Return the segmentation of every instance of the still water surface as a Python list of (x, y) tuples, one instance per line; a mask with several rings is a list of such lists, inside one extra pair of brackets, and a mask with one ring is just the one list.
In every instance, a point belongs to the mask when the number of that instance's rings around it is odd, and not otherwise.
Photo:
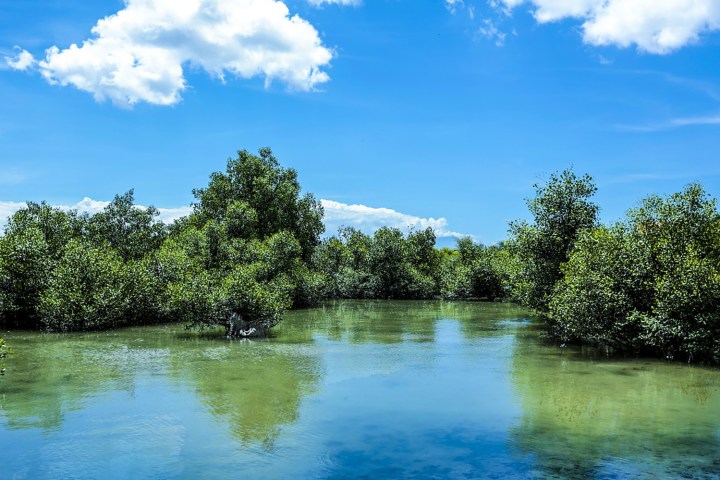
[(270, 340), (231, 341), (188, 333), (178, 326), (148, 327), (103, 333), (56, 336), (13, 332), (6, 336), (15, 351), (0, 382), (0, 479), (320, 478), (441, 478), (604, 478), (720, 478), (720, 371), (650, 360), (609, 359), (584, 351), (565, 351), (541, 341), (538, 327), (521, 308), (500, 304), (429, 302), (340, 302), (317, 309), (290, 312)]

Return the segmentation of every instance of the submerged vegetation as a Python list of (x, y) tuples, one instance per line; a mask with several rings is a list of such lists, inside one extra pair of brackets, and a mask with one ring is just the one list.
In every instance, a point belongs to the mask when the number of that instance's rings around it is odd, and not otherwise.
[(196, 201), (191, 214), (169, 226), (159, 222), (157, 209), (135, 206), (133, 191), (117, 196), (102, 212), (92, 215), (60, 210), (45, 203), (30, 203), (10, 219), (0, 240), (0, 326), (57, 331), (94, 330), (178, 320), (194, 327), (223, 326), (227, 336), (262, 336), (278, 323), (286, 309), (311, 306), (328, 299), (506, 299), (527, 305), (546, 317), (553, 333), (562, 341), (580, 341), (604, 345), (620, 351), (712, 362), (720, 361), (720, 219), (715, 202), (696, 184), (666, 198), (650, 196), (613, 226), (599, 225), (597, 205), (591, 201), (597, 187), (589, 175), (579, 176), (570, 170), (551, 175), (527, 203), (533, 220), (512, 222), (508, 241), (490, 248), (463, 237), (454, 249), (438, 249), (432, 228), (404, 234), (400, 229), (383, 227), (370, 236), (351, 227), (341, 228), (336, 235), (323, 238), (322, 207), (312, 194), (302, 194), (296, 170), (283, 168), (268, 148), (255, 155), (243, 150), (227, 163), (226, 171), (212, 173), (208, 186), (193, 191)]

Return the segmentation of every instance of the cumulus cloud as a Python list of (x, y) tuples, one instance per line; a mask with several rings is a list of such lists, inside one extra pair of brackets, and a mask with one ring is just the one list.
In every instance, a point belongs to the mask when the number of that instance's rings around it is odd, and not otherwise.
[(637, 47), (640, 51), (656, 54), (666, 54), (690, 44), (697, 42), (702, 34), (720, 29), (720, 2), (716, 0), (502, 0), (502, 7), (508, 11), (523, 4), (531, 4), (533, 13), (538, 22), (542, 23), (574, 18), (582, 20), (583, 40), (589, 44), (599, 46)]
[(188, 206), (187, 207), (167, 208), (158, 208), (159, 215), (158, 219), (164, 223), (169, 224), (183, 217), (190, 215), (192, 212), (192, 207)]
[(449, 230), (447, 218), (423, 218), (403, 213), (387, 208), (376, 208), (358, 204), (347, 204), (329, 200), (321, 200), (325, 214), (324, 222), (328, 233), (335, 233), (340, 226), (352, 226), (366, 233), (370, 234), (382, 226), (395, 227), (403, 230), (432, 228), (438, 238), (461, 238), (469, 235)]
[(19, 47), (15, 48), (19, 51), (15, 56), (11, 57), (4, 57), (7, 64), (10, 68), (21, 71), (26, 71), (35, 66), (36, 62), (32, 54), (25, 50), (19, 49)]
[[(108, 201), (102, 201), (94, 200), (85, 196), (82, 200), (72, 205), (54, 205), (54, 207), (59, 208), (66, 211), (75, 210), (82, 213), (94, 214), (100, 212), (111, 203)], [(159, 215), (158, 219), (163, 222), (169, 224), (180, 218), (189, 215), (192, 211), (192, 207), (167, 208), (158, 208)], [(6, 202), (0, 201), (0, 227), (5, 225), (9, 217), (26, 206), (26, 202)], [(145, 206), (138, 205), (138, 208), (146, 208)]]
[[(324, 211), (324, 223), (328, 234), (335, 234), (340, 226), (352, 226), (366, 233), (371, 234), (381, 226), (395, 227), (405, 231), (424, 229), (428, 227), (433, 229), (438, 238), (459, 238), (473, 235), (469, 235), (449, 230), (447, 218), (424, 218), (399, 212), (388, 208), (377, 208), (356, 204), (352, 205), (330, 200), (321, 200)], [(111, 202), (96, 200), (86, 197), (73, 205), (53, 205), (66, 211), (75, 210), (81, 213), (95, 214), (102, 211)], [(168, 224), (191, 213), (192, 206), (172, 208), (158, 208), (160, 221)], [(0, 202), (0, 226), (4, 226), (10, 216), (27, 205), (23, 202)], [(147, 208), (139, 204), (137, 208)]]
[[(323, 45), (316, 28), (297, 15), (291, 15), (284, 2), (276, 0), (126, 0), (125, 8), (114, 14), (99, 20), (92, 30), (92, 36), (80, 45), (74, 44), (65, 49), (54, 46), (46, 50), (44, 59), (37, 62), (40, 73), (51, 84), (74, 87), (90, 93), (99, 101), (108, 99), (118, 105), (127, 106), (142, 102), (160, 105), (176, 104), (187, 86), (184, 72), (188, 67), (201, 69), (221, 80), (228, 74), (241, 78), (264, 77), (267, 86), (273, 79), (283, 82), (293, 89), (307, 91), (330, 79), (323, 68), (328, 65), (334, 54)], [(18, 69), (28, 69), (36, 60), (23, 50), (16, 58), (8, 61)]]
[(18, 211), (26, 206), (26, 203), (16, 202), (0, 202), (0, 226), (4, 226), (8, 218)]

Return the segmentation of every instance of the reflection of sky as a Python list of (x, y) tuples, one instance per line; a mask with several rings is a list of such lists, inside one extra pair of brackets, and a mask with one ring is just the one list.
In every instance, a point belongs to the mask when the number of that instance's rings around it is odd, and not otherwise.
[[(75, 374), (66, 376), (62, 363), (54, 364), (55, 353), (43, 358), (46, 375), (34, 383), (11, 369), (0, 382), (0, 478), (283, 478), (520, 478), (553, 472), (563, 475), (586, 462), (588, 471), (602, 478), (627, 478), (651, 474), (656, 479), (703, 462), (705, 474), (712, 471), (712, 448), (720, 443), (715, 416), (720, 382), (717, 372), (649, 361), (588, 361), (571, 352), (539, 346), (527, 320), (511, 319), (514, 313), (486, 315), (493, 307), (477, 306), (483, 314), (437, 320), (410, 310), (414, 304), (398, 302), (386, 312), (343, 317), (341, 325), (336, 310), (321, 318), (310, 318), (313, 312), (296, 314), (314, 325), (312, 337), (287, 334), (265, 342), (233, 342), (183, 339), (151, 329), (117, 333), (114, 340), (94, 339), (72, 342), (72, 337), (44, 337), (34, 346), (54, 353), (61, 343)], [(684, 449), (660, 440), (671, 430), (689, 441), (705, 432), (713, 432)], [(29, 407), (20, 409), (15, 393), (30, 392)], [(56, 408), (50, 423), (28, 418)], [(250, 432), (240, 439), (237, 421)], [(26, 359), (21, 341), (15, 353)]]
[(458, 321), (443, 320), (436, 322), (435, 343), (406, 343), (390, 345), (362, 344), (346, 349), (333, 342), (323, 342), (320, 346), (325, 353), (326, 375), (322, 394), (308, 399), (300, 416), (305, 420), (297, 428), (315, 432), (317, 445), (327, 462), (317, 466), (312, 475), (341, 478), (350, 476), (391, 477), (400, 475), (439, 476), (470, 474), (474, 476), (496, 470), (507, 473), (518, 473), (509, 458), (507, 435), (508, 427), (516, 422), (521, 413), (520, 406), (513, 399), (509, 375), (513, 336), (507, 335), (468, 340), (463, 336)]

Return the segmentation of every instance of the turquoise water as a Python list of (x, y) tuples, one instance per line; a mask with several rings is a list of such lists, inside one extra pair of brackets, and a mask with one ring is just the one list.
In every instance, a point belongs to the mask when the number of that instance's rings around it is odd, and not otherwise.
[(658, 361), (605, 358), (592, 351), (564, 350), (542, 343), (538, 327), (521, 308), (500, 304), (429, 302), (341, 302), (317, 309), (290, 312), (270, 340), (234, 341), (186, 332), (181, 326), (148, 327), (103, 333), (58, 336), (12, 332), (4, 335), (15, 351), (0, 382), (0, 478), (104, 479), (137, 478), (432, 478), (445, 479), (486, 478), (720, 478), (720, 371)]

